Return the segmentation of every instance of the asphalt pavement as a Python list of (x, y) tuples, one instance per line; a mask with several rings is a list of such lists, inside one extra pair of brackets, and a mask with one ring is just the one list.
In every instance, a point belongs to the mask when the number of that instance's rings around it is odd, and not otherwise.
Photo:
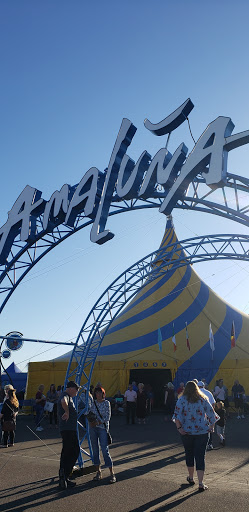
[[(184, 453), (179, 434), (172, 422), (165, 422), (162, 413), (154, 413), (147, 418), (147, 425), (126, 425), (124, 417), (113, 417), (111, 421), (111, 431), (113, 438), (113, 443), (110, 449), (114, 463), (117, 480), (116, 484), (109, 484), (109, 469), (103, 469), (103, 478), (101, 482), (94, 482), (92, 473), (76, 477), (77, 486), (71, 490), (60, 491), (58, 487), (58, 472), (61, 443), (59, 432), (54, 428), (50, 429), (46, 419), (43, 420), (44, 431), (36, 433), (32, 416), (18, 416), (16, 442), (14, 448), (0, 449), (0, 511), (70, 512), (78, 510), (82, 512), (151, 512), (172, 510), (182, 512), (209, 512), (232, 511), (249, 512), (249, 415), (243, 420), (237, 420), (235, 414), (227, 420), (226, 447), (220, 446), (217, 436), (214, 434), (214, 450), (206, 453), (206, 463), (205, 482), (210, 489), (202, 493), (198, 493), (198, 486), (188, 487), (186, 480), (187, 474)], [(91, 472), (91, 464), (86, 465)]]

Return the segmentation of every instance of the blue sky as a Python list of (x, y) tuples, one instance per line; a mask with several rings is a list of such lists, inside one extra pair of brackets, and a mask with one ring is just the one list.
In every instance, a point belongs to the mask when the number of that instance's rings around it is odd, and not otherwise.
[[(116, 1), (12, 0), (2, 0), (0, 7), (0, 60), (1, 64), (0, 127), (1, 152), (0, 226), (6, 222), (7, 213), (22, 190), (28, 184), (41, 190), (46, 200), (65, 183), (76, 184), (90, 167), (95, 166), (102, 170), (106, 167), (123, 117), (129, 118), (138, 129), (128, 153), (135, 161), (145, 148), (152, 155), (165, 144), (165, 140), (151, 135), (142, 125), (145, 118), (157, 123), (190, 97), (195, 105), (190, 117), (192, 131), (196, 140), (209, 123), (220, 115), (231, 117), (235, 125), (234, 133), (249, 129), (249, 112), (248, 91), (249, 75), (248, 56), (249, 34), (248, 30), (249, 4), (245, 1), (158, 1), (137, 0)], [(122, 215), (108, 221), (108, 227), (116, 233), (114, 239), (103, 246), (92, 245), (86, 228), (56, 249), (33, 270), (15, 292), (2, 313), (0, 335), (16, 329), (27, 337), (67, 341), (75, 338), (90, 308), (110, 282), (127, 267), (159, 246), (165, 227), (165, 217), (155, 210)], [(220, 264), (201, 264), (196, 270), (215, 291), (236, 307), (249, 314), (249, 299), (246, 292), (249, 282), (248, 265), (227, 261)], [(212, 216), (184, 213), (178, 209), (173, 215), (177, 236), (182, 239), (198, 234), (217, 232), (246, 232), (239, 225), (225, 222)], [(41, 345), (27, 344), (15, 356), (14, 360), (23, 370), (28, 360), (41, 360), (59, 355), (64, 351)], [(228, 171), (247, 176), (249, 147), (245, 146), (230, 153)], [(171, 135), (169, 149), (172, 153), (183, 140), (190, 150), (194, 147), (186, 124)]]

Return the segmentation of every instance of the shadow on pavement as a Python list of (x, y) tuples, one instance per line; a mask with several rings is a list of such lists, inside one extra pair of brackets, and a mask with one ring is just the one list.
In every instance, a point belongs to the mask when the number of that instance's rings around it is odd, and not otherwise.
[[(174, 509), (178, 505), (198, 494), (198, 490), (187, 494), (187, 495), (182, 496), (177, 499), (177, 495), (185, 489), (189, 489), (189, 486), (184, 484), (177, 490), (162, 496), (136, 508), (131, 510), (130, 512), (145, 512), (152, 508), (152, 507), (156, 507), (155, 512), (165, 512), (169, 510)], [(164, 502), (169, 499), (174, 497), (174, 495), (176, 499), (167, 504), (160, 506), (160, 503)]]
[[(61, 491), (58, 486), (58, 477), (48, 478), (37, 482), (32, 482), (27, 485), (19, 486), (23, 488), (21, 489), (15, 486), (13, 489), (6, 489), (5, 492), (8, 491), (7, 495), (5, 493), (5, 498), (8, 496), (11, 500), (1, 506), (1, 512), (8, 511), (22, 512), (42, 505), (49, 504), (49, 507), (52, 511), (51, 504), (56, 501), (68, 497), (69, 495), (76, 495), (89, 488), (95, 485), (91, 482), (87, 482), (72, 489)], [(25, 493), (30, 493), (31, 487), (34, 494), (28, 495)], [(16, 493), (19, 497), (21, 492), (23, 497), (16, 498)], [(40, 484), (39, 489), (37, 489), (37, 484)]]

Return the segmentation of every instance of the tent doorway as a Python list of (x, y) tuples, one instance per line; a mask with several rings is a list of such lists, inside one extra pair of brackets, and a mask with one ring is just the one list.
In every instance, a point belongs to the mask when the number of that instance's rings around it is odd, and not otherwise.
[(151, 386), (154, 397), (154, 408), (158, 409), (163, 407), (164, 401), (164, 388), (165, 384), (172, 381), (171, 371), (167, 369), (131, 369), (130, 372), (130, 382), (135, 381), (137, 384), (141, 382), (145, 385), (145, 389), (147, 386)]

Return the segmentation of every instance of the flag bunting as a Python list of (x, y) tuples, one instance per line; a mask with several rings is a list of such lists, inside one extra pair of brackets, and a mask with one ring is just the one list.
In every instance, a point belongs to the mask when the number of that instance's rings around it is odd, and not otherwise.
[(176, 344), (176, 340), (174, 328), (174, 322), (172, 326), (173, 327), (172, 340), (172, 341), (174, 345), (174, 352), (175, 352), (177, 348)]
[(160, 324), (158, 327), (158, 341), (159, 351), (162, 352), (162, 335), (160, 327)]
[(236, 344), (235, 331), (235, 325), (233, 320), (232, 324), (231, 333), (231, 348), (234, 348)]
[(187, 322), (185, 323), (186, 329), (186, 342), (188, 350), (190, 351), (190, 345), (188, 331), (187, 326)]
[(212, 359), (213, 357), (213, 353), (215, 349), (214, 340), (214, 338), (211, 324), (210, 322), (209, 331), (209, 336), (210, 348), (212, 352)]

